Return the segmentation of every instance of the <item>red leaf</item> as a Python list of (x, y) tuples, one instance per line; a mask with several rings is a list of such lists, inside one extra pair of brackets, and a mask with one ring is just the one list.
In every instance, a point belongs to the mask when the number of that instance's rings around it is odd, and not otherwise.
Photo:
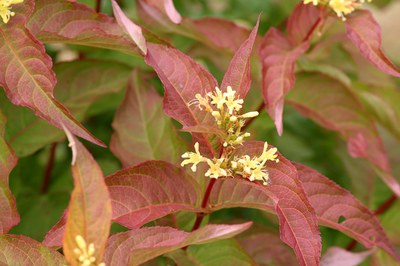
[(221, 90), (225, 91), (227, 86), (232, 86), (236, 91), (239, 98), (244, 99), (249, 91), (251, 83), (250, 70), (250, 58), (255, 41), (257, 36), (257, 32), (259, 24), (259, 17), (257, 23), (247, 40), (243, 42), (239, 49), (236, 52), (233, 58), (230, 63), (229, 67), (223, 78), (221, 85)]
[(265, 36), (261, 45), (260, 53), (262, 65), (262, 87), (265, 105), (268, 112), (274, 121), (279, 135), (281, 135), (283, 130), (282, 119), (284, 104), (284, 99), (287, 93), (291, 90), (294, 85), (295, 81), (294, 69), (296, 61), (309, 47), (309, 41), (300, 44), (299, 46), (293, 47), (289, 40), (280, 32), (276, 29), (272, 27)]
[(229, 238), (242, 232), (250, 227), (252, 222), (235, 225), (207, 225), (193, 232), (189, 233), (168, 227), (149, 227), (127, 232), (117, 234), (110, 237), (105, 257), (107, 265), (138, 265), (165, 253), (182, 248), (189, 245), (198, 244), (205, 244), (216, 240)]
[(72, 133), (104, 147), (104, 144), (93, 136), (72, 116), (68, 110), (53, 97), (53, 91), (56, 81), (52, 66), (51, 58), (46, 54), (44, 46), (39, 42), (35, 38), (23, 25), (24, 21), (23, 15), (17, 15), (8, 23), (0, 25), (0, 54), (2, 55), (0, 59), (0, 85), (3, 86), (8, 97), (14, 104), (28, 107), (35, 111), (37, 115), (41, 117), (58, 128), (62, 128), (62, 124), (72, 132)]
[(115, 0), (112, 0), (112, 6), (114, 14), (119, 25), (129, 34), (132, 39), (143, 53), (145, 56), (147, 52), (146, 41), (142, 33), (142, 29), (128, 18), (121, 9)]
[(240, 238), (239, 241), (241, 245), (252, 258), (260, 265), (275, 265), (279, 266), (296, 265), (297, 263), (296, 259), (293, 253), (279, 238), (276, 234), (268, 233), (262, 233), (261, 232), (242, 238)]
[(201, 195), (201, 191), (198, 185), (194, 179), (185, 173), (183, 169), (161, 161), (149, 161), (134, 167), (122, 170), (106, 178), (106, 184), (107, 184), (111, 195), (113, 208), (113, 220), (129, 228), (134, 229), (138, 228), (146, 223), (171, 213), (181, 210), (190, 210), (194, 211), (196, 207), (200, 205)]
[(63, 256), (58, 252), (52, 249), (48, 248), (44, 246), (40, 243), (34, 240), (22, 235), (0, 235), (0, 264), (3, 265), (66, 265), (66, 262)]
[(347, 140), (349, 153), (354, 157), (359, 158), (364, 158), (371, 162), (377, 169), (379, 174), (389, 187), (398, 195), (400, 195), (400, 185), (392, 175), (388, 158), (374, 123), (371, 118), (366, 116), (363, 107), (350, 89), (336, 80), (320, 74), (313, 73), (308, 75), (303, 75), (299, 78), (295, 89), (291, 94), (288, 102), (293, 105), (304, 115), (312, 119), (324, 127), (338, 132)]
[(305, 41), (309, 40), (312, 34), (317, 27), (321, 20), (320, 16), (320, 12), (317, 7), (311, 4), (304, 4), (303, 2), (299, 2), (288, 19), (287, 25), (288, 37), (292, 44), (296, 44), (297, 45), (302, 43)]
[[(148, 43), (148, 52), (145, 59), (147, 64), (153, 67), (163, 83), (165, 91), (163, 104), (165, 113), (178, 121), (184, 126), (189, 127), (199, 125), (204, 125), (215, 122), (207, 112), (203, 112), (196, 110), (197, 106), (189, 103), (196, 99), (195, 95), (199, 93), (203, 95), (214, 90), (218, 84), (213, 76), (188, 56), (175, 49), (161, 45), (153, 44)], [(201, 133), (192, 135), (195, 142), (199, 142), (202, 148), (201, 152), (206, 155), (213, 157), (214, 153), (206, 134)]]
[(146, 5), (150, 5), (155, 8), (163, 15), (168, 17), (173, 23), (177, 24), (181, 23), (182, 19), (181, 15), (179, 13), (176, 9), (174, 5), (172, 0), (143, 0), (145, 1), (141, 1), (141, 2), (145, 2)]
[(339, 265), (344, 266), (355, 266), (359, 265), (369, 256), (373, 253), (374, 253), (374, 250), (369, 250), (367, 251), (354, 253), (343, 249), (338, 247), (330, 247), (326, 252), (322, 258), (321, 261), (321, 265), (324, 266), (335, 266)]
[(6, 119), (0, 109), (0, 207), (0, 234), (5, 234), (14, 226), (19, 223), (20, 219), (17, 209), (15, 199), (9, 187), (9, 175), (11, 171), (17, 163), (18, 159), (14, 152), (4, 139), (4, 132), (6, 121)]
[[(212, 208), (241, 207), (246, 207), (259, 208), (264, 210), (275, 211), (278, 217), (280, 225), (280, 236), (283, 242), (289, 245), (295, 252), (300, 265), (318, 265), (321, 251), (321, 240), (317, 223), (317, 218), (313, 209), (309, 202), (300, 182), (298, 179), (297, 172), (293, 165), (283, 157), (279, 155), (280, 163), (271, 162), (266, 165), (271, 179), (271, 184), (267, 186), (263, 186), (246, 180), (236, 178), (232, 179), (218, 179), (212, 190), (209, 203)], [(251, 156), (258, 156), (262, 153), (264, 142), (246, 142), (243, 147), (237, 150), (237, 157), (246, 154)]]
[(131, 76), (124, 101), (116, 113), (113, 123), (114, 132), (112, 136), (110, 146), (111, 150), (119, 159), (125, 167), (134, 165), (147, 160), (163, 160), (171, 162), (177, 162), (183, 152), (181, 148), (183, 146), (172, 123), (171, 119), (164, 114), (161, 106), (162, 98), (157, 93), (152, 85), (144, 79), (142, 72), (136, 72)]
[[(400, 259), (400, 257), (390, 243), (379, 221), (371, 211), (360, 202), (348, 191), (342, 188), (326, 177), (314, 170), (303, 165), (295, 163), (301, 181), (309, 199), (317, 214), (321, 224), (341, 231), (354, 238), (368, 248), (377, 246), (383, 249), (394, 257)], [(340, 221), (343, 217), (345, 221)]]
[(375, 20), (370, 12), (365, 10), (360, 10), (356, 12), (346, 20), (346, 31), (348, 37), (359, 50), (364, 57), (368, 60), (376, 67), (387, 74), (392, 75), (396, 77), (400, 77), (400, 69), (391, 62), (386, 56), (381, 49), (382, 45), (381, 29), (379, 25)]
[(64, 235), (65, 230), (65, 226), (67, 219), (68, 210), (65, 210), (59, 221), (54, 225), (46, 235), (42, 243), (48, 247), (61, 247)]
[(67, 135), (73, 152), (72, 171), (74, 179), (74, 187), (69, 204), (63, 244), (63, 251), (68, 261), (71, 265), (79, 265), (74, 249), (79, 248), (79, 244), (76, 238), (80, 236), (84, 239), (87, 245), (93, 244), (95, 248), (95, 252), (93, 256), (96, 258), (96, 263), (101, 263), (104, 250), (107, 240), (111, 223), (112, 212), (110, 196), (104, 181), (102, 172), (100, 168), (89, 152), (85, 148), (68, 130), (65, 130)]
[(36, 38), (45, 43), (55, 43), (66, 42), (64, 43), (83, 45), (118, 50), (126, 53), (140, 55), (140, 50), (136, 45), (124, 32), (114, 19), (102, 14), (96, 12), (92, 9), (83, 4), (74, 1), (54, 0), (36, 0), (36, 8), (34, 13), (30, 18), (27, 26)]

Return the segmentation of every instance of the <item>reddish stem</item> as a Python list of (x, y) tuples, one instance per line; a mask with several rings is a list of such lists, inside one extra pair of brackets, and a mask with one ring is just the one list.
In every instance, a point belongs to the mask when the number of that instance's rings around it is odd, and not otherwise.
[[(374, 211), (374, 215), (378, 215), (382, 214), (390, 208), (395, 202), (398, 198), (397, 196), (393, 194), (390, 198), (389, 198), (383, 203)], [(356, 240), (352, 240), (346, 248), (346, 250), (350, 251), (354, 249), (356, 247), (357, 243), (357, 241)]]
[(96, 4), (95, 9), (97, 13), (100, 13), (101, 9), (101, 3), (102, 5), (101, 1), (102, 2), (101, 0), (96, 0)]
[[(212, 189), (216, 181), (216, 179), (211, 179), (209, 183), (208, 184), (204, 197), (202, 202), (201, 207), (203, 209), (207, 207), (208, 202)], [(193, 231), (197, 230), (200, 226), (205, 216), (205, 213), (203, 212), (196, 214), (196, 219), (193, 227), (191, 231)]]
[(40, 194), (46, 194), (48, 190), (51, 178), (51, 175), (53, 168), (55, 158), (55, 154), (57, 145), (57, 143), (52, 143), (51, 146), (48, 160), (42, 184), (40, 192), (42, 193)]

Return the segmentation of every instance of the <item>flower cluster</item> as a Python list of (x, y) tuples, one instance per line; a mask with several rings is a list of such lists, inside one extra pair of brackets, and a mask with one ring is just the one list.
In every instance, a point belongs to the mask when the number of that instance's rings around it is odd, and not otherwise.
[(81, 235), (77, 235), (75, 239), (76, 242), (78, 247), (74, 249), (74, 252), (79, 263), (79, 265), (84, 266), (89, 266), (94, 265), (101, 266), (105, 266), (105, 263), (102, 263), (96, 264), (96, 259), (94, 255), (95, 253), (95, 248), (93, 243), (90, 243), (88, 246), (85, 240)]
[[(304, 0), (304, 4), (313, 3), (315, 6), (319, 4), (322, 5), (328, 5), (334, 10), (338, 17), (339, 17), (344, 21), (346, 20), (345, 15), (347, 15), (351, 13), (357, 9), (361, 7), (365, 0)], [(366, 1), (370, 2), (373, 0), (368, 0)]]
[(258, 116), (258, 111), (250, 112), (243, 114), (239, 114), (242, 108), (243, 100), (236, 97), (236, 92), (228, 85), (226, 92), (222, 92), (217, 86), (214, 92), (206, 94), (204, 98), (200, 93), (195, 96), (196, 98), (192, 103), (196, 103), (200, 110), (204, 110), (208, 112), (213, 116), (218, 127), (226, 133), (223, 143), (224, 150), (220, 158), (208, 158), (203, 156), (199, 150), (199, 142), (194, 144), (195, 152), (187, 152), (182, 155), (183, 161), (181, 167), (192, 163), (191, 170), (196, 173), (198, 163), (206, 163), (208, 166), (205, 176), (216, 179), (220, 177), (239, 175), (252, 181), (262, 181), (264, 185), (268, 184), (269, 178), (266, 166), (267, 160), (278, 162), (277, 155), (277, 148), (268, 149), (268, 144), (264, 143), (264, 148), (262, 154), (258, 157), (252, 157), (245, 155), (239, 157), (232, 154), (235, 149), (235, 146), (243, 144), (245, 138), (250, 136), (250, 133), (243, 133), (242, 129), (245, 124), (246, 119)]
[(0, 16), (2, 19), (4, 23), (8, 23), (11, 17), (15, 15), (16, 14), (9, 9), (11, 9), (11, 5), (18, 4), (22, 3), (24, 0), (0, 0)]

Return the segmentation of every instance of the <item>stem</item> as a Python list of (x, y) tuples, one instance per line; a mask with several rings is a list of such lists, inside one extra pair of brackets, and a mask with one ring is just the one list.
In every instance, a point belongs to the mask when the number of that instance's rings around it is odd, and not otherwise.
[(321, 17), (319, 17), (308, 32), (306, 36), (303, 41), (308, 41), (311, 37), (315, 30), (318, 26), (321, 21), (322, 21)]
[(96, 4), (95, 9), (97, 13), (100, 13), (101, 9), (101, 2), (103, 1), (99, 0), (96, 0)]
[[(203, 200), (201, 206), (202, 209), (206, 208), (211, 192), (212, 189), (216, 181), (216, 179), (211, 179), (209, 183), (208, 184)], [(191, 231), (193, 231), (197, 230), (200, 226), (205, 216), (205, 213), (203, 212), (196, 214), (196, 219), (193, 227)]]
[(48, 190), (51, 178), (51, 174), (53, 169), (55, 157), (56, 147), (57, 147), (57, 143), (55, 142), (56, 143), (52, 143), (51, 146), (48, 160), (42, 184), (40, 192), (42, 193), (40, 194), (46, 194)]
[[(242, 128), (241, 130), (244, 131), (251, 125), (256, 118), (257, 117), (251, 117), (251, 118), (247, 120), (245, 124)], [(259, 106), (257, 110), (259, 114), (260, 113), (261, 113), (264, 108), (264, 102), (262, 102)]]
[[(374, 215), (378, 215), (382, 214), (388, 210), (395, 202), (398, 199), (397, 195), (394, 194), (383, 203), (374, 211)], [(354, 249), (356, 247), (357, 243), (357, 241), (356, 240), (352, 240), (346, 248), (346, 250), (350, 251)]]

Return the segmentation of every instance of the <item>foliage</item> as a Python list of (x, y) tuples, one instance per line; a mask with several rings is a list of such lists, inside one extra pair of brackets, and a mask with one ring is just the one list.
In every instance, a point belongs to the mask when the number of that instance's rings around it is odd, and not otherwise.
[[(371, 5), (358, 0), (222, 1), (200, 0), (75, 1), (71, 0), (0, 0), (0, 91), (0, 264), (9, 265), (303, 265), (396, 265), (400, 262), (398, 219), (400, 188), (399, 148), (400, 92), (399, 45), (393, 37), (398, 24), (400, 5), (394, 1), (374, 1)], [(77, 136), (88, 141), (82, 144)]]

